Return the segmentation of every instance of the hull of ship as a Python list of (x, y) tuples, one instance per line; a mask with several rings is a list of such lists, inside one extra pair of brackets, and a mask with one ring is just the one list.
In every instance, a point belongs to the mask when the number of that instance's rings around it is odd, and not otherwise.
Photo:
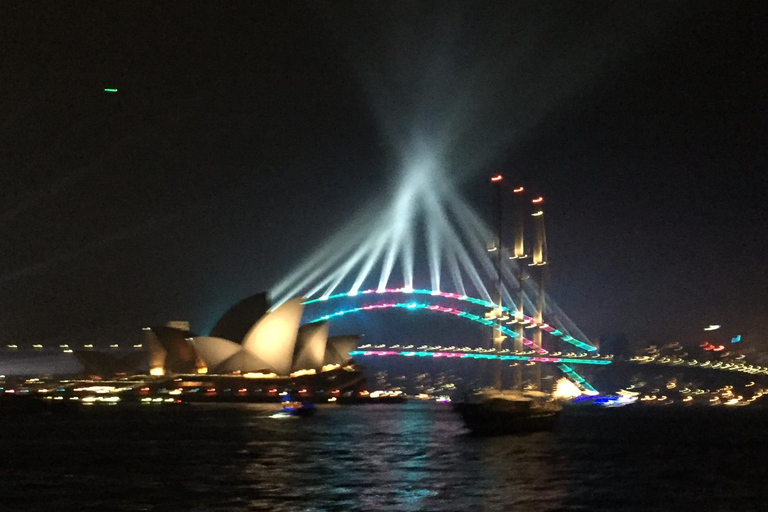
[(472, 433), (479, 435), (498, 435), (527, 433), (552, 430), (559, 411), (544, 411), (538, 412), (534, 410), (523, 411), (507, 410), (498, 410), (486, 404), (458, 404), (457, 409), (465, 423)]
[(496, 435), (526, 433), (551, 430), (562, 408), (559, 404), (543, 393), (535, 393), (535, 396), (527, 396), (522, 393), (487, 390), (471, 397), (466, 401), (455, 405), (455, 409), (462, 417), (466, 425), (474, 434), (483, 435)]

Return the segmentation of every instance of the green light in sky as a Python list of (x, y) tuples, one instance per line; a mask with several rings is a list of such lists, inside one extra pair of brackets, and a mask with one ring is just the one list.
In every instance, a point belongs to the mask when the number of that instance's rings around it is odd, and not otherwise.
[(114, 93), (118, 92), (118, 89), (114, 88), (105, 88), (104, 90), (105, 92)]

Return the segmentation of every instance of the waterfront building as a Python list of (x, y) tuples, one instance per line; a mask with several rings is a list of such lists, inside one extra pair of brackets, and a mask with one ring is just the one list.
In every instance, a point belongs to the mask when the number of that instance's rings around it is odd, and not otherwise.
[(173, 321), (161, 326), (144, 327), (144, 352), (130, 357), (118, 357), (107, 353), (90, 351), (76, 351), (75, 355), (89, 374), (106, 378), (119, 374), (136, 373), (141, 366), (153, 376), (205, 374), (226, 375), (273, 375), (279, 377), (316, 374), (348, 365), (351, 360), (349, 353), (357, 347), (359, 335), (328, 336), (329, 327), (327, 321), (300, 325), (304, 306), (302, 297), (293, 298), (269, 312), (265, 293), (259, 293), (241, 301), (227, 311), (215, 325), (210, 336), (200, 336), (193, 333), (188, 322)]

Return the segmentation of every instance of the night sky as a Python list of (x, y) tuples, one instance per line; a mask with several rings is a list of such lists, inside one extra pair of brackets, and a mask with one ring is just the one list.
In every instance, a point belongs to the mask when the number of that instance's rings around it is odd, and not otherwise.
[[(196, 331), (206, 332), (231, 303), (276, 284), (366, 204), (390, 188), (416, 139), (441, 147), (446, 170), (465, 196), (490, 218), (488, 176), (499, 171), (546, 196), (552, 296), (590, 338), (620, 330), (639, 343), (701, 340), (703, 327), (714, 322), (768, 350), (767, 189), (766, 2), (575, 2), (544, 6), (537, 2), (2, 2), (0, 14), (0, 342), (108, 342), (133, 336), (145, 325), (188, 318)], [(398, 338), (379, 321), (367, 325), (372, 340)]]

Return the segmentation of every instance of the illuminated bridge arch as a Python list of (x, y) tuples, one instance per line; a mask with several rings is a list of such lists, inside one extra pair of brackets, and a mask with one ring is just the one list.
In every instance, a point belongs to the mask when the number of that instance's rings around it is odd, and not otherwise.
[[(518, 337), (517, 333), (504, 326), (498, 327), (495, 322), (462, 310), (424, 303), (410, 302), (404, 303), (386, 303), (369, 305), (341, 310), (331, 314), (321, 316), (310, 321), (310, 323), (324, 321), (350, 314), (378, 310), (396, 309), (417, 310), (425, 310), (448, 314), (461, 318), (467, 319), (480, 324), (491, 327), (510, 337)], [(565, 376), (583, 390), (593, 393), (597, 392), (584, 378), (559, 358), (536, 358), (513, 356), (493, 356), (489, 354), (474, 356), (467, 354), (450, 354), (411, 352), (372, 351), (361, 350), (349, 353), (352, 355), (372, 356), (379, 355), (394, 355), (398, 353), (402, 355), (421, 355), (455, 357), (489, 359), (497, 358), (502, 359), (530, 360), (541, 362), (555, 362)], [(523, 338), (523, 344), (540, 354), (548, 354), (546, 350), (536, 345), (530, 340)]]
[[(311, 318), (310, 323), (325, 321), (351, 314), (365, 312), (397, 309), (412, 310), (424, 310), (447, 314), (466, 319), (479, 324), (490, 327), (511, 338), (518, 338), (518, 333), (503, 325), (498, 327), (496, 321), (488, 319), (465, 310), (437, 305), (426, 302), (409, 301), (407, 302), (391, 302), (371, 304), (343, 309), (330, 313)], [(458, 294), (422, 289), (399, 288), (379, 290), (372, 289), (354, 293), (342, 293), (305, 301), (305, 305), (317, 304), (338, 299), (360, 296), (372, 296), (398, 294), (403, 295), (417, 295), (450, 299), (469, 303), (489, 308), (497, 308), (495, 304), (485, 300)], [(585, 391), (595, 393), (596, 391), (588, 382), (571, 367), (563, 362), (552, 360), (565, 375), (580, 388)], [(595, 352), (597, 349), (545, 324), (538, 326), (546, 332), (586, 351)], [(537, 345), (531, 340), (523, 338), (523, 345), (540, 354), (547, 354), (547, 351)], [(360, 351), (355, 355), (382, 355), (372, 351)], [(536, 325), (531, 317), (523, 317), (524, 323)], [(508, 307), (503, 307), (501, 311), (510, 311)]]
[[(444, 307), (423, 302), (413, 301), (409, 302), (392, 302), (380, 304), (374, 304), (340, 310), (333, 313), (313, 318), (311, 322), (321, 321), (353, 313), (375, 310), (399, 308), (414, 310), (427, 310), (451, 314), (458, 317), (465, 318), (484, 325), (493, 327), (503, 334), (511, 338), (516, 338), (519, 334), (505, 326), (496, 327), (496, 322), (474, 314), (462, 309)], [(305, 301), (305, 305), (322, 303), (338, 299), (362, 296), (375, 296), (396, 294), (405, 295), (415, 295), (436, 297), (470, 303), (491, 309), (498, 308), (496, 304), (485, 300), (458, 294), (426, 289), (397, 288), (377, 290), (373, 289), (352, 293), (342, 293)], [(588, 352), (597, 352), (597, 347), (581, 341), (565, 333), (546, 324), (537, 324), (531, 316), (523, 316), (523, 322), (528, 326), (538, 327), (543, 331), (568, 343)], [(530, 340), (523, 338), (523, 345), (544, 351)], [(502, 307), (502, 312), (510, 312), (509, 307)], [(516, 323), (515, 319), (510, 323)]]
[[(310, 320), (310, 323), (324, 321), (350, 314), (378, 310), (395, 309), (418, 310), (425, 310), (448, 314), (467, 319), (480, 324), (492, 327), (503, 334), (512, 338), (516, 338), (519, 334), (503, 326), (500, 327), (496, 326), (496, 322), (465, 311), (427, 303), (407, 302), (401, 302), (399, 303), (387, 303), (375, 304), (340, 310), (328, 315), (323, 315)], [(547, 353), (544, 349), (535, 345), (533, 341), (523, 338), (523, 344), (542, 354)]]

